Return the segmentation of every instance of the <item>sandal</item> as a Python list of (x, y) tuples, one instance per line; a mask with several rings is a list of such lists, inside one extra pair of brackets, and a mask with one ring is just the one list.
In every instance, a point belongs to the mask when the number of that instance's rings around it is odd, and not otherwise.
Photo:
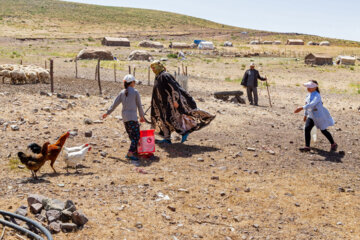
[(336, 151), (338, 147), (339, 146), (335, 143), (331, 145), (331, 151)]
[(185, 133), (187, 134), (182, 135), (181, 143), (185, 143), (183, 142), (187, 141), (187, 139), (190, 133)]
[(135, 156), (130, 156), (126, 155), (125, 158), (131, 160), (136, 161), (140, 161), (138, 160), (140, 159)]
[(302, 152), (310, 152), (311, 148), (310, 150), (310, 147), (302, 147), (304, 148), (300, 148), (298, 149)]

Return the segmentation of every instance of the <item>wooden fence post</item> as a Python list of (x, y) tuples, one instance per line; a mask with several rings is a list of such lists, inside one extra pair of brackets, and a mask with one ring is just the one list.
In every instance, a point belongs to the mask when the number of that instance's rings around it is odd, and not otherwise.
[(98, 76), (98, 62), (95, 69), (95, 82), (97, 80)]
[(45, 59), (45, 69), (47, 69), (47, 61)]
[(148, 86), (150, 86), (150, 67), (148, 67)]
[(53, 59), (51, 59), (50, 62), (50, 75), (51, 89), (51, 93), (54, 93), (54, 82), (53, 73), (54, 75), (53, 68), (53, 64), (54, 66), (53, 61)]
[(115, 83), (117, 81), (116, 76), (116, 63), (114, 63), (114, 77)]
[(78, 69), (77, 58), (75, 58), (75, 72), (76, 70), (75, 75), (77, 76), (75, 76), (77, 80), (78, 76)]
[(97, 69), (98, 77), (98, 82), (100, 95), (102, 95), (101, 81), (100, 76), (100, 59), (98, 59), (98, 66), (97, 67), (98, 71)]
[(129, 74), (131, 74), (131, 66), (129, 64), (128, 68), (129, 66)]
[(136, 67), (134, 67), (133, 71), (133, 75), (135, 78), (136, 71)]
[(20, 62), (20, 65), (23, 65), (23, 60), (21, 58)]
[(188, 76), (188, 67), (186, 65), (185, 69), (186, 73), (185, 71), (186, 76)]

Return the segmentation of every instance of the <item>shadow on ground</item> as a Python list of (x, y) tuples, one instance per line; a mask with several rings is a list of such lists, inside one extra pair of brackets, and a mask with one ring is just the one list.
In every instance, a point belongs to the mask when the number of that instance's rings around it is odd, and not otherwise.
[(115, 157), (111, 156), (110, 159), (113, 159), (117, 161), (121, 162), (125, 164), (131, 164), (137, 167), (146, 167), (150, 166), (155, 162), (159, 162), (160, 160), (161, 159), (157, 156), (153, 156), (148, 158), (142, 157), (140, 157), (140, 160), (134, 164), (136, 162), (123, 158)]
[(339, 152), (327, 151), (320, 149), (316, 148), (312, 148), (312, 149), (314, 152), (316, 154), (325, 158), (321, 160), (316, 160), (319, 161), (326, 161), (331, 162), (342, 163), (342, 157), (343, 159), (345, 155), (344, 152)]
[(175, 144), (158, 144), (158, 146), (169, 154), (168, 158), (174, 158), (181, 157), (186, 158), (191, 157), (196, 154), (201, 154), (209, 152), (215, 152), (221, 150), (215, 147), (204, 146), (194, 145), (190, 145), (178, 143), (173, 143)]

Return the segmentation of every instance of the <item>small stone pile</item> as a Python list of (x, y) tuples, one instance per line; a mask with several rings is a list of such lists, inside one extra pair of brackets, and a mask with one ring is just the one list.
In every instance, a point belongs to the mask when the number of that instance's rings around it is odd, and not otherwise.
[[(60, 200), (47, 198), (44, 196), (36, 194), (32, 194), (27, 197), (28, 207), (31, 213), (35, 215), (36, 220), (43, 224), (46, 223), (48, 230), (52, 233), (59, 233), (60, 231), (67, 232), (72, 232), (82, 228), (88, 221), (86, 215), (79, 210), (77, 210), (75, 205), (72, 200), (68, 200), (64, 202)], [(27, 215), (27, 206), (21, 206), (16, 213), (24, 216)]]

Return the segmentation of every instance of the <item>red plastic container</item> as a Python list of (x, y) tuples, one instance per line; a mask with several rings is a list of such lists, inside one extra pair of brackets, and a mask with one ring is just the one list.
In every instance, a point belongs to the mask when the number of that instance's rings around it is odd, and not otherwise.
[(155, 130), (153, 129), (149, 130), (141, 130), (140, 133), (140, 138), (138, 148), (138, 153), (141, 154), (150, 154), (155, 152), (155, 136), (154, 134)]

